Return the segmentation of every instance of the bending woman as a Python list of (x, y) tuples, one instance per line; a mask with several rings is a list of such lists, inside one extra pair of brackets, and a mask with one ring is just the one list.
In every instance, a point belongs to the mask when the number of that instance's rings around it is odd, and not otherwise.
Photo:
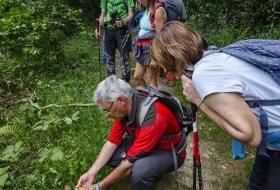
[[(155, 37), (151, 44), (151, 58), (153, 62), (161, 66), (168, 71), (172, 72), (177, 79), (181, 79), (183, 87), (183, 93), (188, 100), (198, 106), (207, 115), (225, 132), (233, 138), (249, 146), (258, 147), (262, 139), (261, 127), (259, 123), (260, 117), (259, 108), (250, 108), (244, 100), (267, 100), (280, 99), (280, 89), (278, 84), (262, 69), (254, 65), (222, 52), (208, 55), (201, 60), (202, 56), (207, 54), (206, 49), (208, 45), (206, 41), (194, 29), (187, 25), (176, 21), (167, 23)], [(279, 120), (280, 106), (268, 106), (264, 108), (268, 116), (268, 135), (274, 135), (274, 142), (267, 140), (266, 149), (267, 157), (256, 152), (255, 161), (250, 177), (247, 189), (269, 189), (273, 190), (280, 189), (280, 118)], [(192, 79), (185, 76), (185, 70), (194, 69)]]

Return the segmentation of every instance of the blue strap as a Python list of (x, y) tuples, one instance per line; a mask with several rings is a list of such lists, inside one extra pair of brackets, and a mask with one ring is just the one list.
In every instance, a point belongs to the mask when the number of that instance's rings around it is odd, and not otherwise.
[(258, 148), (258, 154), (266, 156), (268, 156), (267, 153), (266, 148), (268, 129), (268, 118), (267, 114), (263, 108), (261, 107), (264, 106), (269, 106), (280, 105), (280, 99), (278, 100), (247, 100), (246, 102), (250, 108), (260, 107), (260, 122), (262, 137), (261, 142)]
[(212, 46), (208, 46), (206, 49), (206, 51), (218, 50), (219, 48), (215, 45), (211, 45)]

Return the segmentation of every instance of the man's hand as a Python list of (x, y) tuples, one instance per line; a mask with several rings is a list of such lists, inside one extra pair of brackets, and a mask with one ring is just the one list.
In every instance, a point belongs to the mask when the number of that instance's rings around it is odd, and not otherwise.
[(95, 184), (93, 185), (89, 185), (81, 187), (80, 186), (78, 190), (96, 190), (96, 185)]
[[(80, 178), (76, 187), (75, 190), (79, 190), (79, 187), (86, 187), (91, 186), (94, 179), (94, 175), (90, 172), (86, 172), (88, 173), (83, 174)], [(95, 185), (94, 188), (95, 190)]]
[(95, 31), (95, 35), (98, 39), (101, 35), (100, 32), (100, 26), (98, 30), (97, 28)]
[(120, 20), (116, 21), (116, 23), (118, 28), (122, 28), (124, 26), (123, 21), (124, 20)]

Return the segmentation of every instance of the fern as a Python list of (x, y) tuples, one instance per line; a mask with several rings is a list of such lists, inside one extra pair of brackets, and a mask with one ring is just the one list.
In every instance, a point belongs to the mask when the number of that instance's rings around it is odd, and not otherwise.
[(8, 139), (14, 138), (18, 141), (23, 141), (27, 150), (30, 150), (30, 143), (28, 139), (28, 133), (21, 128), (16, 126), (7, 125), (5, 126), (0, 128), (0, 136), (3, 136)]

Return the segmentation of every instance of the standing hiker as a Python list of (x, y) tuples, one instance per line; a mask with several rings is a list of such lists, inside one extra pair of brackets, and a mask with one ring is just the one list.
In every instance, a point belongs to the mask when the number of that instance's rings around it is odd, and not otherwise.
[[(152, 10), (150, 14), (150, 19), (152, 27), (153, 28), (155, 28), (157, 34), (160, 31), (164, 24), (171, 21), (176, 20), (183, 22), (186, 22), (187, 18), (187, 15), (183, 1), (179, 0), (175, 1), (165, 1), (151, 0), (147, 0), (147, 7), (151, 7), (152, 5)], [(174, 86), (174, 77), (172, 73), (164, 70), (161, 66), (158, 66), (157, 76), (162, 77), (165, 72), (165, 78), (163, 81), (164, 84), (170, 87)]]
[[(121, 59), (121, 65), (122, 79), (129, 83), (130, 80), (130, 70), (131, 70), (129, 58), (129, 46), (130, 48), (129, 40), (127, 40), (129, 37), (128, 29), (127, 25), (133, 16), (134, 10), (134, 1), (132, 0), (122, 1), (124, 0), (115, 0), (117, 1), (109, 0), (102, 0), (100, 5), (101, 9), (101, 13), (99, 19), (100, 27), (104, 26), (105, 32), (105, 43), (106, 59), (108, 74), (108, 76), (116, 74), (115, 69), (115, 61), (116, 47), (119, 50)], [(95, 33), (96, 37), (101, 37), (100, 28), (98, 31), (96, 28)]]
[(146, 81), (144, 80), (144, 76), (147, 70), (147, 75), (148, 81), (150, 86), (158, 87), (156, 74), (157, 68), (150, 64), (151, 63), (150, 56), (150, 51), (149, 49), (151, 40), (155, 34), (155, 29), (151, 28), (151, 24), (149, 18), (152, 7), (147, 7), (147, 0), (140, 0), (140, 10), (136, 12), (133, 18), (129, 24), (129, 27), (131, 31), (138, 31), (139, 29), (138, 35), (135, 40), (134, 39), (133, 45), (135, 49), (134, 54), (134, 56), (137, 62), (136, 63), (134, 77), (137, 82), (138, 86), (144, 86), (146, 85)]
[[(225, 132), (233, 138), (249, 146), (258, 147), (253, 168), (252, 169), (247, 190), (256, 189), (275, 190), (280, 188), (280, 117), (279, 119), (280, 109), (279, 103), (280, 97), (280, 91), (279, 84), (265, 71), (259, 67), (249, 62), (223, 52), (215, 53), (206, 50), (208, 46), (207, 42), (201, 37), (197, 31), (185, 24), (176, 21), (167, 23), (155, 37), (151, 44), (151, 58), (154, 63), (163, 67), (168, 71), (173, 72), (177, 79), (181, 78), (183, 86), (183, 93), (188, 100), (196, 105), (207, 115)], [(258, 103), (259, 99), (266, 102), (277, 99), (274, 106), (261, 106), (262, 102)], [(275, 52), (271, 55), (279, 55), (280, 46), (276, 46), (269, 52)], [(194, 68), (192, 80), (184, 75)], [(266, 44), (261, 44), (260, 52), (264, 52)], [(265, 113), (268, 115), (267, 128), (265, 128)], [(254, 101), (253, 105), (248, 106), (247, 101)], [(257, 104), (258, 108), (253, 106)]]
[[(150, 190), (154, 189), (159, 178), (166, 174), (174, 171), (182, 165), (186, 156), (186, 151), (185, 146), (186, 140), (181, 133), (182, 131), (178, 124), (177, 120), (169, 108), (161, 102), (157, 101), (153, 103), (146, 113), (140, 128), (139, 123), (139, 107), (141, 103), (147, 96), (134, 92), (130, 85), (122, 80), (117, 78), (115, 75), (111, 75), (99, 84), (95, 90), (93, 99), (96, 104), (104, 113), (106, 117), (114, 119), (111, 132), (108, 138), (91, 168), (84, 174), (80, 178), (76, 190), (79, 186), (89, 190), (100, 189), (107, 189), (113, 184), (119, 181), (129, 174), (131, 178), (130, 190)], [(105, 165), (115, 168), (109, 175), (99, 182), (95, 181), (96, 184), (91, 185), (99, 172)], [(124, 137), (125, 132), (130, 135)], [(183, 145), (183, 149), (180, 145)]]

